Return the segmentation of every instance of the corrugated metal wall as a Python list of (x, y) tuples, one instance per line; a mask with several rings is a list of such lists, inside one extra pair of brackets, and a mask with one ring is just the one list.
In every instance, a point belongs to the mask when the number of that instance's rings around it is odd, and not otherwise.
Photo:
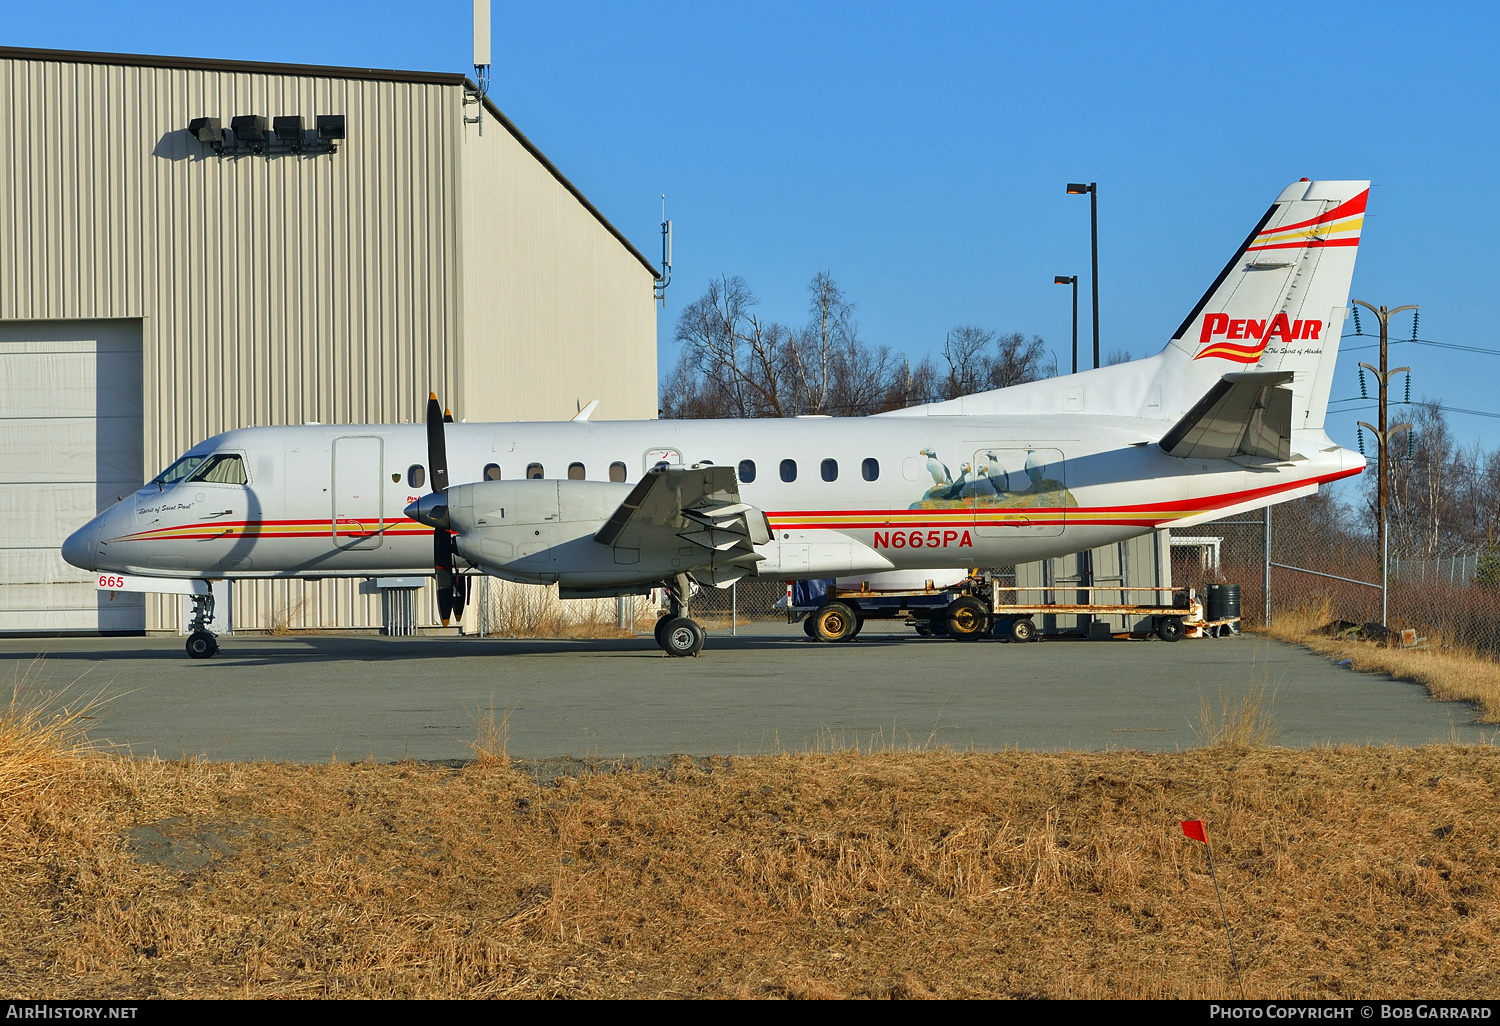
[(462, 415), (471, 420), (501, 421), (567, 419), (593, 398), (601, 401), (594, 420), (655, 419), (657, 404), (656, 328), (652, 274), (511, 135), (490, 121), (482, 135), (471, 125), (463, 135), (465, 350), (463, 356)]
[[(456, 415), (473, 419), (556, 419), (572, 416), (576, 397), (607, 399), (602, 417), (655, 415), (655, 328), (650, 273), (500, 124), (466, 125), (461, 77), (405, 75), (406, 81), (339, 76), (337, 71), (178, 67), (18, 57), (13, 49), (0, 62), (0, 208), (0, 319), (143, 318), (145, 459), (148, 475), (209, 434), (255, 424), (395, 422), (420, 418), (429, 389), (453, 397)], [(236, 628), (379, 625), (380, 597), (357, 594), (354, 582), (235, 584)], [(349, 135), (334, 155), (217, 156), (185, 131), (191, 118), (302, 114), (309, 125), (322, 113), (346, 114)], [(149, 608), (148, 628), (175, 627), (178, 605), (166, 599)], [(574, 387), (565, 375), (596, 366), (599, 376)]]

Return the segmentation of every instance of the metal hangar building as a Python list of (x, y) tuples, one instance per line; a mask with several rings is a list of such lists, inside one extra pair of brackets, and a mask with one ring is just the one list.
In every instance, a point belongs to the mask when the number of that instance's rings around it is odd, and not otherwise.
[[(72, 530), (148, 479), (194, 443), (223, 430), (251, 425), (420, 421), (430, 389), (470, 421), (558, 420), (597, 398), (601, 419), (644, 419), (656, 414), (655, 268), (464, 75), (0, 48), (0, 511), (0, 632), (176, 630), (178, 599), (98, 592), (89, 575), (62, 562), (58, 545)], [(236, 628), (380, 625), (380, 599), (352, 582), (240, 581), (233, 589)]]

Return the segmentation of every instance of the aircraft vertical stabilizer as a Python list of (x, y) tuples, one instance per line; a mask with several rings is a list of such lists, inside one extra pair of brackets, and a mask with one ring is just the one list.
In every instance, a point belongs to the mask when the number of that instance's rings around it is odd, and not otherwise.
[(1291, 428), (1321, 430), (1331, 385), (1369, 189), (1368, 181), (1300, 181), (1285, 188), (1171, 339), (1165, 355), (1180, 354), (1187, 359), (1182, 371), (1182, 408), (1189, 409), (1228, 373), (1244, 371), (1293, 372)]

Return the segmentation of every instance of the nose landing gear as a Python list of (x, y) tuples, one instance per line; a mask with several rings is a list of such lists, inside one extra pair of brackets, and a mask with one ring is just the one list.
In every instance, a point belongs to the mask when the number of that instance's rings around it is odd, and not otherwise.
[(188, 626), (190, 631), (185, 647), (189, 657), (195, 659), (206, 659), (212, 657), (219, 649), (216, 636), (208, 629), (214, 618), (214, 597), (211, 593), (207, 595), (192, 595), (193, 614)]

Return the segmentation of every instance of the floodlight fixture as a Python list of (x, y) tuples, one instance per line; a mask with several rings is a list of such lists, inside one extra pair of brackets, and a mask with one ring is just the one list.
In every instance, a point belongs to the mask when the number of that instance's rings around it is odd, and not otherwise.
[(325, 143), (331, 143), (336, 140), (342, 140), (346, 138), (346, 117), (342, 114), (321, 114), (316, 116), (316, 130), (319, 141)]
[(273, 129), (277, 142), (290, 148), (294, 153), (302, 149), (304, 139), (305, 125), (303, 117), (299, 115), (278, 116), (273, 119)]
[(261, 152), (266, 144), (267, 118), (259, 115), (244, 115), (232, 117), (231, 126), (238, 143), (247, 144), (253, 152)]
[(223, 148), (223, 139), (222, 122), (220, 118), (200, 117), (191, 120), (187, 128), (188, 134), (194, 138), (202, 145), (212, 147), (216, 153), (221, 153)]

